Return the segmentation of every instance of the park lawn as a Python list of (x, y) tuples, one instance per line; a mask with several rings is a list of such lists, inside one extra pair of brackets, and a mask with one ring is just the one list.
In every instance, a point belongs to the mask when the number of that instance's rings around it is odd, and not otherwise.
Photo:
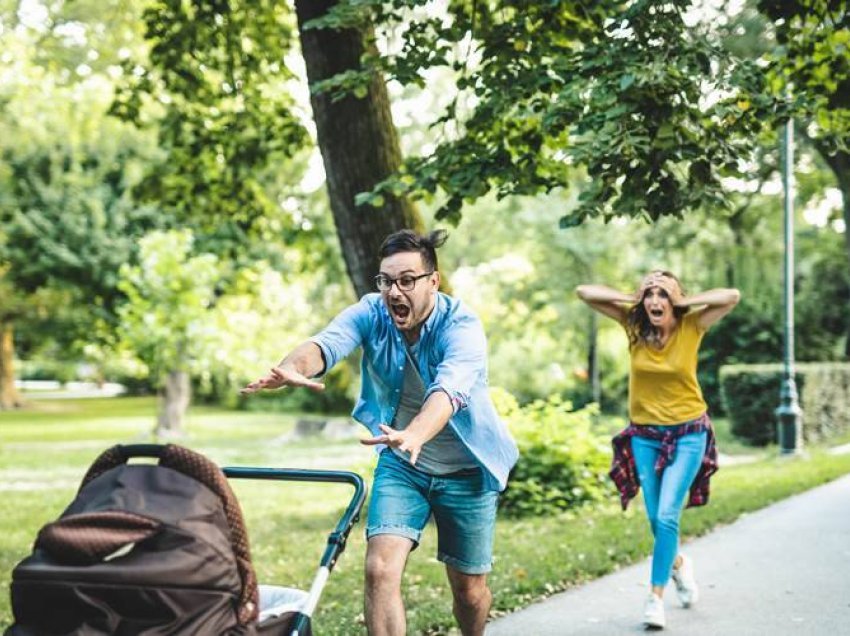
[[(31, 411), (0, 414), (0, 589), (0, 631), (11, 622), (8, 585), (12, 567), (27, 553), (40, 526), (56, 517), (71, 499), (86, 467), (99, 452), (115, 442), (149, 441), (155, 403), (148, 397), (104, 400), (35, 402)], [(494, 571), (491, 577), (495, 615), (511, 610), (646, 557), (652, 544), (639, 500), (624, 514), (614, 501), (603, 506), (541, 518), (519, 520), (500, 518), (497, 528)], [(237, 481), (233, 483), (244, 512), (251, 537), (254, 564), (260, 581), (307, 588), (324, 548), (327, 535), (348, 499), (348, 487), (322, 484), (283, 484)], [(353, 469), (368, 477), (372, 462), (371, 451), (352, 441), (286, 443), (280, 438), (293, 428), (294, 415), (233, 412), (200, 406), (192, 411), (184, 444), (203, 452), (222, 465), (284, 466)], [(832, 455), (814, 448), (805, 459), (777, 459), (775, 451), (758, 451), (758, 461), (723, 468), (714, 479), (711, 505), (686, 511), (681, 525), (685, 536), (696, 536), (746, 513), (850, 472), (850, 455)], [(421, 546), (413, 553), (405, 577), (404, 589), (410, 633), (441, 634), (452, 632), (451, 600), (442, 565), (435, 560), (436, 540), (433, 528), (427, 530)], [(341, 636), (365, 632), (362, 623), (362, 565), (365, 546), (362, 521), (352, 532), (346, 553), (342, 556), (327, 585), (314, 621), (317, 633)]]

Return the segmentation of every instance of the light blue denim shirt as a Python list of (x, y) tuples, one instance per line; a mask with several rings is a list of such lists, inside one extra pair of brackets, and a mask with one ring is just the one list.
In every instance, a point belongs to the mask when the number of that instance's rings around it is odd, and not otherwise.
[[(426, 386), (425, 399), (436, 391), (444, 391), (451, 400), (453, 414), (448, 423), (485, 472), (488, 489), (501, 491), (505, 488), (509, 471), (517, 461), (518, 450), (505, 425), (498, 416), (488, 393), (486, 338), (480, 321), (463, 303), (444, 294), (437, 293), (434, 309), (424, 324), (420, 334), (418, 364), (420, 374)], [(391, 423), (401, 396), (406, 358), (402, 335), (393, 322), (379, 294), (366, 294), (359, 302), (346, 308), (322, 331), (311, 339), (322, 351), (327, 371), (359, 346), (364, 347), (361, 368), (361, 391), (352, 415), (375, 435), (381, 434), (378, 425)]]

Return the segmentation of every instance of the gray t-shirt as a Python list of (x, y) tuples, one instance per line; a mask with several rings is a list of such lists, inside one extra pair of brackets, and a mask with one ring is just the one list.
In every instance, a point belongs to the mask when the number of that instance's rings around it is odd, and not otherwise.
[[(416, 463), (416, 469), (435, 475), (443, 475), (477, 467), (477, 464), (451, 427), (447, 424), (436, 436), (424, 444)], [(414, 361), (418, 356), (418, 343), (408, 347), (404, 373), (404, 377), (400, 400), (391, 425), (395, 430), (404, 430), (421, 409), (424, 402), (426, 388)], [(396, 455), (409, 462), (409, 453), (392, 448)]]

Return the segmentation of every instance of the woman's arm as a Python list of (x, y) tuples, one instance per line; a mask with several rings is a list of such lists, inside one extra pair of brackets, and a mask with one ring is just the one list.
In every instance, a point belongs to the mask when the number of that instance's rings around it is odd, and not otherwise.
[(729, 313), (736, 306), (740, 299), (740, 291), (732, 288), (727, 289), (722, 288), (711, 290), (680, 298), (676, 304), (680, 306), (705, 306), (698, 314), (697, 322), (701, 329), (707, 329)]
[(627, 319), (628, 307), (636, 302), (635, 295), (618, 291), (602, 285), (579, 285), (576, 289), (577, 296), (593, 309), (625, 325)]

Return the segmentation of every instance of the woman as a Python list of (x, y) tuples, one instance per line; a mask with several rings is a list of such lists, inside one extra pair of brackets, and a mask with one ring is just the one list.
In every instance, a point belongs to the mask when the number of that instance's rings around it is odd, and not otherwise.
[(654, 537), (650, 593), (645, 605), (643, 623), (649, 627), (662, 628), (665, 624), (663, 592), (672, 575), (681, 604), (687, 608), (698, 600), (698, 591), (691, 559), (678, 552), (680, 518), (686, 495), (690, 491), (688, 506), (707, 503), (709, 478), (716, 470), (716, 452), (712, 427), (697, 378), (698, 349), (705, 331), (733, 309), (741, 297), (737, 289), (717, 289), (686, 297), (677, 277), (667, 271), (654, 271), (645, 277), (636, 294), (627, 294), (599, 285), (581, 285), (576, 289), (578, 296), (595, 310), (620, 322), (628, 333), (630, 358), (629, 403), (630, 425), (613, 439), (614, 457), (610, 474), (619, 488), (623, 508), (642, 486), (647, 515)]

